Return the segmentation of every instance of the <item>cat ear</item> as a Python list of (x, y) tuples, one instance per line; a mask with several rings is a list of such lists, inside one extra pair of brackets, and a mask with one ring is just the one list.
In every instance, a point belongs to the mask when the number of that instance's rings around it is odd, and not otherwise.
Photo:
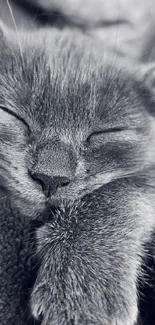
[(11, 43), (11, 46), (17, 46), (17, 36), (15, 32), (12, 29), (8, 28), (0, 19), (0, 54), (1, 54), (7, 51), (8, 48)]
[(0, 54), (4, 52), (8, 44), (8, 40), (10, 42), (11, 39), (12, 41), (12, 36), (10, 37), (9, 29), (8, 29), (2, 21), (0, 21)]
[(0, 42), (4, 40), (5, 39), (6, 29), (6, 28), (3, 22), (1, 20), (0, 22)]
[(151, 91), (154, 96), (155, 96), (155, 63), (148, 63), (150, 64), (143, 65), (141, 69), (140, 68), (140, 73), (141, 79), (149, 90)]
[(6, 26), (0, 19), (0, 43), (5, 41), (9, 41), (10, 42), (11, 40), (11, 43), (15, 43), (16, 37), (17, 37), (15, 31)]
[[(147, 111), (149, 111), (152, 116), (155, 117), (155, 63), (149, 63), (142, 66), (141, 66), (139, 70), (140, 78), (138, 78), (141, 84), (142, 96), (143, 99), (145, 103)], [(155, 130), (155, 127), (154, 128)]]

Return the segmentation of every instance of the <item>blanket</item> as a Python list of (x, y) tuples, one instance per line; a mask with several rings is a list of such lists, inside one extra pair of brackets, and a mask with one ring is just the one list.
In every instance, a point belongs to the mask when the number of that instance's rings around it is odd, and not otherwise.
[(35, 260), (35, 231), (37, 227), (37, 224), (28, 219), (26, 216), (21, 216), (18, 211), (12, 211), (11, 207), (8, 203), (8, 197), (6, 196), (0, 191), (1, 208), (0, 215), (0, 325), (25, 325), (38, 324), (31, 316), (29, 305), (29, 298), (36, 275), (37, 267)]

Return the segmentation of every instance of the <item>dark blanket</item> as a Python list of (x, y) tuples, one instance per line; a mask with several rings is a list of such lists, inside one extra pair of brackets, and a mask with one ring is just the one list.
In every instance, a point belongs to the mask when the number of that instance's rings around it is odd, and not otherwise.
[(34, 281), (36, 272), (35, 253), (35, 235), (34, 231), (36, 228), (37, 224), (33, 222), (26, 217), (19, 215), (18, 211), (13, 213), (10, 205), (8, 208), (8, 201), (6, 205), (7, 198), (3, 199), (5, 195), (1, 194), (0, 201), (1, 210), (0, 213), (0, 325), (22, 325), (39, 324), (34, 322), (34, 319), (30, 317), (31, 314), (29, 308), (29, 297)]

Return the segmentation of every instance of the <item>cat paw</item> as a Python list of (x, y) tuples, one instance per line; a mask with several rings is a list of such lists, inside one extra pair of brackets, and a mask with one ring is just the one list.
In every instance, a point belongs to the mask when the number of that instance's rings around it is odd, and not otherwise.
[(48, 299), (47, 290), (48, 292), (46, 285), (42, 284), (41, 284), (37, 286), (36, 286), (33, 291), (31, 297), (31, 311), (34, 318), (38, 320), (42, 318), (47, 312), (48, 308)]
[(109, 324), (108, 322), (107, 325), (136, 325), (138, 313), (138, 309), (137, 306), (133, 306), (130, 311), (130, 313), (128, 310), (128, 314), (124, 313), (124, 317), (123, 314), (119, 317), (117, 316), (112, 319), (109, 320)]
[[(137, 321), (138, 311), (137, 304), (132, 303), (134, 304), (125, 308), (123, 306), (119, 306), (117, 311), (113, 313), (113, 309), (116, 310), (116, 305), (114, 309), (110, 305), (111, 315), (109, 316), (108, 317), (106, 312), (101, 315), (100, 316), (97, 320), (95, 319), (94, 315), (90, 315), (90, 319), (92, 319), (91, 321), (86, 319), (81, 321), (77, 320), (75, 324), (78, 325), (131, 325), (135, 325)], [(42, 325), (49, 325), (51, 320), (53, 316), (52, 307), (53, 309), (53, 304), (51, 300), (51, 293), (49, 288), (44, 284), (38, 284), (34, 289), (32, 293), (31, 300), (31, 310), (33, 315), (35, 319), (40, 320), (42, 321)]]

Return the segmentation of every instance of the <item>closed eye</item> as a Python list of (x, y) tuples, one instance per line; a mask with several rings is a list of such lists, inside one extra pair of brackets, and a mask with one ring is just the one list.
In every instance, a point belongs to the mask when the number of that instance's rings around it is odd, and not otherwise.
[(110, 128), (99, 131), (96, 131), (92, 133), (88, 136), (87, 141), (89, 141), (92, 136), (103, 135), (101, 134), (108, 133), (115, 133), (120, 132), (126, 130), (126, 127), (112, 127), (114, 128)]
[(20, 116), (18, 115), (14, 112), (8, 108), (4, 106), (0, 105), (0, 109), (1, 109), (9, 114), (13, 116), (23, 123), (26, 127), (28, 130), (29, 135), (31, 131), (30, 132), (30, 128), (26, 121)]

